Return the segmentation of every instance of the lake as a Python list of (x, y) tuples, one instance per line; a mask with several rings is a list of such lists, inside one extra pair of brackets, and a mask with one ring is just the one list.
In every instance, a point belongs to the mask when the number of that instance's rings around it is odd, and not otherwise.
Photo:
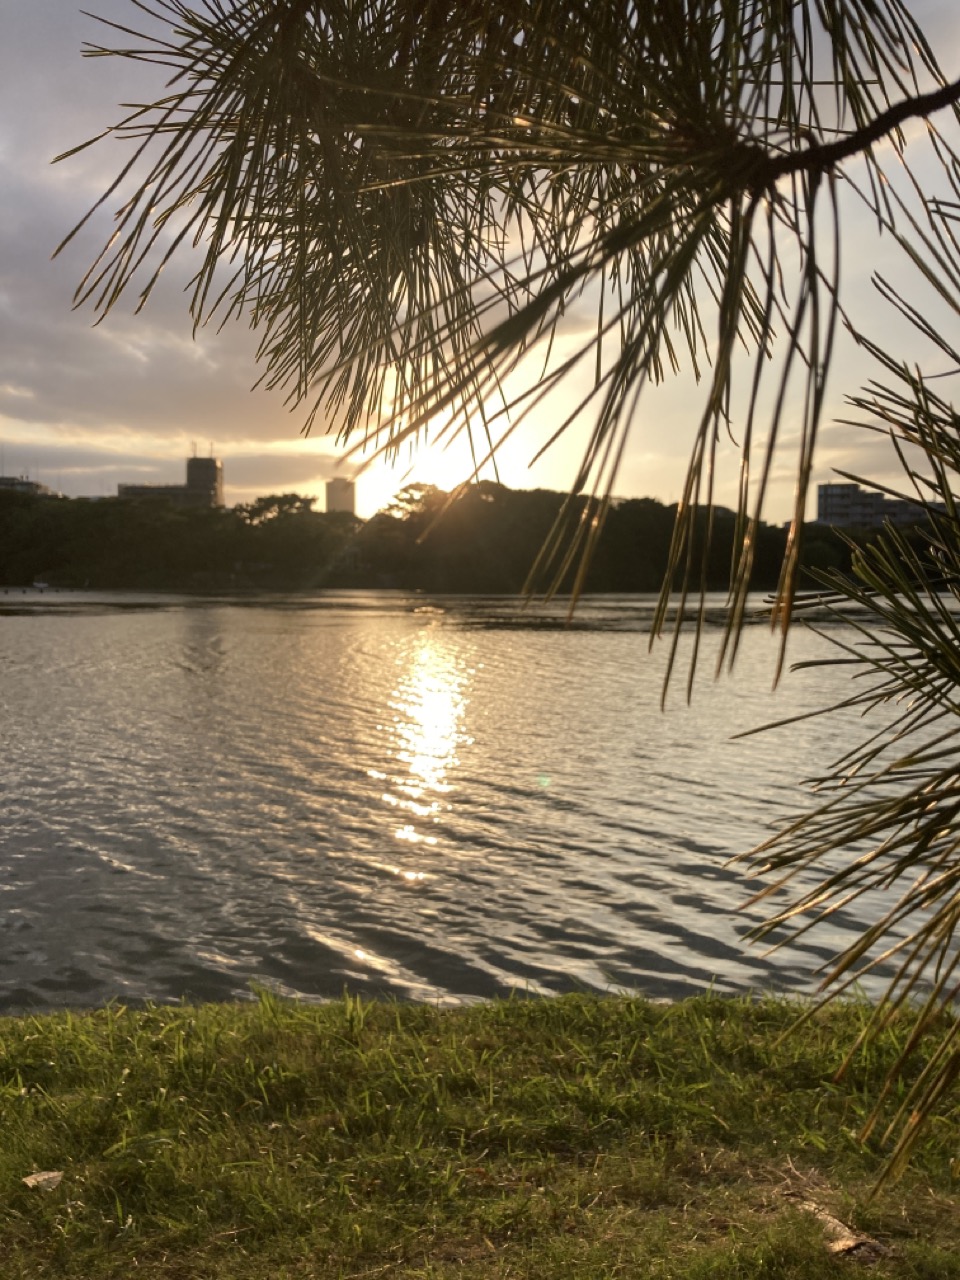
[[(796, 784), (849, 744), (850, 721), (816, 720), (737, 742), (731, 735), (844, 694), (847, 678), (833, 670), (791, 674), (771, 696), (776, 643), (765, 625), (748, 627), (735, 675), (715, 682), (706, 660), (689, 707), (681, 679), (659, 712), (665, 647), (648, 653), (649, 599), (592, 597), (566, 628), (559, 610), (522, 611), (517, 601), (342, 592), (295, 598), (214, 599), (12, 590), (0, 595), (0, 753), (4, 794), (0, 822), (0, 1009), (9, 1012), (120, 1001), (237, 999), (257, 983), (310, 1000), (354, 992), (451, 1003), (503, 994), (627, 990), (670, 999), (701, 990), (811, 991), (814, 971), (861, 923), (848, 915), (769, 957), (743, 937), (760, 915), (739, 909), (749, 891), (741, 871), (724, 863), (762, 838), (774, 822), (810, 803)], [(794, 661), (826, 651), (823, 639), (797, 628), (789, 650)]]

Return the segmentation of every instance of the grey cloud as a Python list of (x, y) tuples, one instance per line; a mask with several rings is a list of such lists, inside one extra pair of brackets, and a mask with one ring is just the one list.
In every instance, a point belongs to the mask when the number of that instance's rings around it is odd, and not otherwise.
[[(171, 264), (141, 315), (131, 315), (137, 298), (132, 294), (96, 329), (92, 309), (71, 310), (73, 290), (111, 232), (112, 209), (121, 197), (108, 201), (55, 263), (50, 253), (100, 195), (129, 152), (108, 140), (54, 167), (51, 158), (116, 122), (122, 113), (116, 103), (148, 100), (160, 93), (166, 73), (120, 60), (80, 59), (82, 41), (132, 42), (83, 16), (76, 5), (58, 0), (0, 0), (4, 37), (0, 70), (0, 416), (7, 471), (41, 469), (45, 480), (73, 493), (111, 492), (118, 479), (180, 480), (186, 443), (196, 438), (204, 451), (209, 440), (225, 456), (228, 500), (235, 485), (295, 488), (313, 481), (330, 465), (316, 449), (293, 449), (306, 412), (285, 407), (281, 392), (250, 391), (260, 372), (255, 362), (256, 339), (243, 324), (232, 323), (220, 333), (210, 325), (193, 342), (185, 287), (192, 268), (188, 257)], [(141, 29), (151, 19), (127, 0), (96, 0), (96, 11), (106, 17)]]
[(182, 286), (188, 268), (172, 272), (144, 312), (133, 318), (123, 306), (95, 329), (92, 310), (71, 311), (70, 296), (80, 272), (79, 251), (63, 261), (49, 262), (49, 250), (66, 221), (66, 197), (41, 204), (27, 185), (13, 183), (13, 196), (20, 217), (0, 223), (0, 335), (0, 381), (31, 393), (31, 401), (20, 396), (0, 402), (3, 411), (36, 422), (74, 421), (81, 428), (96, 428), (108, 422), (136, 424), (151, 430), (190, 429), (190, 420), (220, 432), (226, 427), (263, 439), (293, 434), (299, 424), (283, 407), (280, 395), (249, 392), (256, 375), (253, 335), (237, 324), (221, 332), (204, 329), (194, 343)]
[(275, 492), (279, 489), (287, 491), (307, 482), (320, 483), (342, 473), (337, 468), (335, 459), (326, 460), (316, 455), (304, 452), (281, 455), (267, 453), (259, 454), (244, 454), (231, 459), (229, 463), (230, 484), (240, 489), (262, 493)]
[[(30, 181), (30, 174), (11, 174), (8, 168), (2, 178), (7, 193), (0, 215), (0, 415), (0, 438), (6, 441), (4, 467), (9, 473), (27, 471), (73, 495), (114, 492), (117, 481), (139, 479), (156, 482), (181, 480), (186, 440), (213, 441), (218, 453), (227, 454), (226, 479), (228, 500), (250, 496), (250, 487), (295, 489), (316, 481), (324, 464), (316, 450), (244, 458), (238, 465), (229, 457), (230, 445), (248, 450), (250, 445), (295, 442), (304, 414), (287, 410), (279, 394), (250, 390), (256, 378), (255, 339), (242, 325), (232, 325), (219, 334), (208, 328), (193, 343), (183, 286), (189, 270), (185, 264), (169, 274), (143, 314), (133, 318), (128, 305), (94, 329), (90, 310), (72, 311), (70, 301), (74, 285), (94, 252), (89, 235), (62, 260), (50, 262), (50, 251), (78, 213), (68, 189)], [(105, 434), (128, 443), (121, 454), (96, 442)], [(156, 440), (170, 439), (168, 458), (156, 458)], [(142, 453), (145, 434), (154, 454)], [(63, 444), (50, 443), (50, 435), (63, 437)]]

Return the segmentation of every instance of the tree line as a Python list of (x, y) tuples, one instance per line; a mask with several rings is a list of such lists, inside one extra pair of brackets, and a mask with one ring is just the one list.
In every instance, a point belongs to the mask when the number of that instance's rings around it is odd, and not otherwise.
[[(294, 494), (270, 495), (230, 509), (178, 507), (160, 500), (70, 499), (9, 492), (0, 493), (0, 585), (25, 587), (37, 581), (64, 588), (167, 590), (299, 590), (323, 588), (392, 588), (440, 593), (509, 593), (521, 590), (567, 496), (550, 490), (517, 490), (482, 480), (452, 496), (432, 486), (414, 485), (403, 490), (386, 509), (365, 522), (346, 512), (315, 512), (313, 499)], [(653, 592), (659, 588), (668, 560), (677, 507), (648, 498), (631, 498), (610, 503), (584, 585), (587, 592)], [(715, 510), (712, 535), (700, 559), (706, 588), (719, 591), (728, 585), (736, 534), (734, 514)], [(753, 587), (767, 590), (775, 588), (787, 533), (779, 527), (760, 525)], [(849, 568), (849, 549), (836, 535), (811, 525), (805, 548), (808, 564), (821, 568)], [(574, 570), (571, 566), (561, 587), (570, 590)]]

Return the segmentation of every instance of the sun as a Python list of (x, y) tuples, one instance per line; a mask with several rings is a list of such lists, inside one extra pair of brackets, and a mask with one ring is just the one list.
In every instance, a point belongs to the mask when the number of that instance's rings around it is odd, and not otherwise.
[[(448, 492), (472, 477), (475, 465), (465, 435), (462, 440), (452, 441), (447, 449), (440, 443), (422, 439), (419, 444), (404, 446), (399, 454), (392, 458), (381, 456), (371, 460), (361, 467), (358, 476), (358, 513), (366, 518), (389, 506), (395, 495), (406, 487), (417, 484), (431, 485)], [(493, 474), (488, 465), (483, 475)]]
[[(503, 448), (497, 450), (497, 466), (487, 456), (490, 446), (483, 428), (474, 432), (475, 456), (470, 447), (470, 439), (465, 429), (455, 435), (429, 429), (417, 439), (404, 442), (393, 456), (381, 451), (365, 462), (355, 457), (360, 463), (358, 474), (358, 513), (366, 517), (386, 508), (398, 492), (411, 485), (431, 485), (447, 493), (474, 479), (490, 480), (514, 487), (530, 487), (532, 472), (529, 460), (519, 455), (516, 440), (506, 440)], [(475, 476), (478, 461), (483, 463)]]
[(472, 477), (476, 464), (469, 448), (469, 443), (464, 434), (447, 444), (423, 442), (415, 447), (410, 462), (410, 483), (419, 483), (433, 485), (445, 491), (450, 491)]
[[(394, 491), (413, 484), (431, 485), (448, 492), (473, 478), (478, 458), (474, 458), (466, 430), (454, 436), (438, 437), (427, 435), (404, 446), (398, 456), (384, 465), (394, 480)], [(481, 478), (492, 478), (494, 469), (489, 461), (481, 470)], [(484, 442), (477, 441), (478, 450)]]

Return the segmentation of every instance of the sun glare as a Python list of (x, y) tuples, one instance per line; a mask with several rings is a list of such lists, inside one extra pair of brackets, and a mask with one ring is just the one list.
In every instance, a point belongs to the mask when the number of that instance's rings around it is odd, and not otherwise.
[(409, 483), (419, 483), (433, 485), (448, 492), (472, 477), (475, 465), (466, 439), (456, 441), (446, 448), (441, 444), (424, 446), (418, 449), (411, 463)]

